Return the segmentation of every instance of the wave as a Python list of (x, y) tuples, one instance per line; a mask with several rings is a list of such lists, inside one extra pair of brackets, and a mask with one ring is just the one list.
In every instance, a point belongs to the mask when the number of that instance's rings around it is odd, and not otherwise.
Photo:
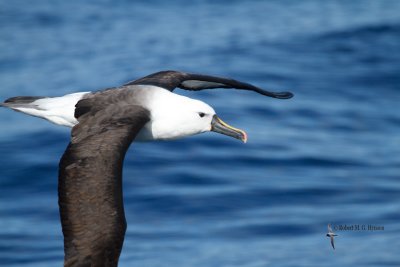
[[(386, 59), (386, 54), (392, 50), (396, 51), (399, 45), (400, 28), (400, 24), (379, 24), (375, 25), (365, 25), (353, 28), (348, 28), (324, 33), (311, 37), (311, 39), (306, 40), (306, 43), (313, 43), (312, 47), (319, 51), (332, 53), (349, 54), (360, 52), (362, 63), (378, 63)], [(352, 62), (359, 64), (359, 59)]]
[(373, 25), (365, 25), (353, 28), (348, 29), (344, 29), (325, 33), (317, 37), (318, 39), (327, 40), (333, 39), (354, 38), (367, 38), (378, 35), (391, 34), (400, 34), (400, 24), (381, 24)]

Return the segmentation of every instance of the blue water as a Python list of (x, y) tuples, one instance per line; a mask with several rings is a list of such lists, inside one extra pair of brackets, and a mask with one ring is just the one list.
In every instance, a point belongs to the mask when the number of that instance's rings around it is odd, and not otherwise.
[[(175, 91), (209, 103), (225, 121), (248, 132), (249, 140), (245, 145), (234, 139), (211, 133), (171, 142), (133, 144), (126, 158), (124, 169), (124, 195), (128, 229), (119, 266), (185, 267), (224, 266), (400, 266), (400, 111), (400, 1), (192, 1), (30, 1), (0, 1), (0, 99), (21, 95), (61, 95), (72, 92), (95, 90), (117, 85), (159, 70), (173, 69), (231, 77), (258, 85), (266, 89), (289, 90), (296, 94), (292, 100), (278, 100), (243, 91), (217, 90), (198, 92)], [(0, 266), (61, 266), (63, 261), (62, 237), (57, 204), (57, 164), (69, 140), (69, 130), (42, 120), (0, 108)], [(328, 222), (334, 225), (372, 225), (385, 227), (379, 231), (337, 231), (336, 250), (332, 250), (325, 234)]]

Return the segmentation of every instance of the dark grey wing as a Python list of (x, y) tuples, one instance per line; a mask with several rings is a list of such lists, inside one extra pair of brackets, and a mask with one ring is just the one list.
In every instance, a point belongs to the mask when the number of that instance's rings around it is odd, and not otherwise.
[[(123, 243), (126, 227), (122, 193), (122, 167), (125, 154), (129, 146), (137, 134), (149, 120), (149, 112), (139, 106), (118, 102), (109, 105), (102, 109), (94, 106), (93, 109), (85, 108), (86, 113), (81, 112), (78, 118), (79, 123), (72, 130), (72, 139), (59, 163), (59, 206), (64, 238), (65, 266), (117, 266)], [(87, 106), (88, 102), (83, 101), (82, 105)], [(79, 101), (76, 108), (80, 107)]]
[(330, 237), (331, 244), (333, 248), (334, 249), (335, 249), (334, 242), (334, 237), (332, 234)]
[(152, 85), (162, 87), (171, 91), (178, 87), (182, 89), (195, 91), (200, 90), (218, 88), (230, 88), (254, 91), (262, 95), (282, 99), (287, 99), (293, 97), (292, 92), (273, 92), (267, 91), (250, 84), (231, 79), (205, 75), (193, 74), (175, 71), (161, 71), (128, 83), (124, 85)]

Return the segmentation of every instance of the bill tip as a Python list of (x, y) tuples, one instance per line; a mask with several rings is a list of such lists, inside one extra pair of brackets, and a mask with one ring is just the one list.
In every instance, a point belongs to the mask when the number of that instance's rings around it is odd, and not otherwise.
[(243, 131), (243, 135), (242, 139), (243, 143), (247, 143), (248, 137), (246, 133), (244, 132)]

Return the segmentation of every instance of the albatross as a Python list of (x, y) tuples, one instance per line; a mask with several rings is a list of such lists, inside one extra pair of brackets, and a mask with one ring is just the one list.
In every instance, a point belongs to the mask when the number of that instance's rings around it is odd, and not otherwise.
[(124, 211), (122, 191), (122, 170), (124, 158), (128, 148), (133, 141), (171, 140), (210, 131), (220, 133), (247, 142), (247, 136), (244, 131), (233, 127), (222, 121), (211, 106), (203, 102), (173, 93), (174, 88), (196, 91), (217, 88), (230, 88), (254, 91), (262, 95), (280, 99), (288, 99), (294, 95), (289, 92), (270, 92), (249, 84), (232, 79), (174, 71), (161, 71), (117, 87), (93, 92), (81, 92), (58, 97), (43, 97), (21, 96), (10, 98), (0, 105), (24, 113), (45, 119), (56, 124), (71, 127), (71, 139), (59, 163), (58, 199), (64, 242), (64, 266), (117, 266), (122, 247), (127, 226)]

